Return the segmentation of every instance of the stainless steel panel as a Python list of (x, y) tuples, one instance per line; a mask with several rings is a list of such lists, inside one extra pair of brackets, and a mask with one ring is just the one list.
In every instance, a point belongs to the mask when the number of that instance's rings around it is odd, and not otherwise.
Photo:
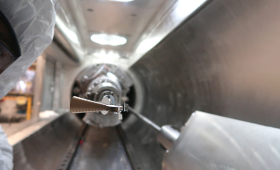
[(172, 127), (171, 125), (165, 125), (161, 127), (160, 127), (145, 117), (141, 114), (135, 111), (133, 108), (129, 107), (129, 112), (132, 113), (146, 124), (149, 126), (158, 133), (157, 136), (157, 141), (167, 150), (168, 150), (172, 147), (173, 143), (177, 140), (180, 134), (180, 132)]
[(41, 103), (41, 111), (52, 110), (53, 108), (53, 100), (55, 88), (55, 63), (49, 60), (46, 60), (44, 73), (43, 78), (43, 83)]
[(32, 116), (33, 118), (37, 118), (39, 115), (40, 110), (41, 112), (41, 106), (43, 91), (42, 93), (43, 87), (43, 78), (42, 78), (44, 74), (46, 62), (45, 56), (44, 58), (41, 54), (41, 56), (39, 56), (36, 62), (36, 72), (35, 83), (34, 92), (33, 107), (33, 111)]
[(92, 126), (89, 126), (87, 130), (83, 139), (85, 141), (79, 147), (76, 155), (72, 163), (70, 170), (88, 170), (92, 169), (97, 170), (132, 170), (130, 163), (127, 156), (122, 142), (117, 133), (116, 128), (100, 128)]
[(173, 146), (169, 153), (167, 153), (163, 163), (163, 170), (245, 170), (278, 170), (280, 166), (280, 129), (269, 127), (222, 117), (198, 111), (196, 111), (187, 122), (180, 136)]
[(142, 34), (138, 39), (137, 44), (132, 52), (127, 65), (126, 68), (128, 68), (135, 63), (142, 57), (159, 43), (169, 34), (175, 29), (195, 11), (202, 5), (213, 0), (166, 0), (159, 10), (151, 20), (150, 23)]
[[(78, 66), (79, 64), (79, 62), (77, 61), (82, 60), (74, 53), (70, 52), (67, 51), (72, 49), (66, 49), (62, 47), (64, 46), (60, 44), (58, 39), (63, 39), (60, 41), (64, 41), (62, 43), (64, 42), (67, 43), (63, 36), (64, 35), (61, 35), (57, 29), (55, 29), (55, 33), (54, 40), (50, 45), (51, 46), (48, 46), (44, 52), (50, 60), (51, 59), (55, 60), (58, 62), (62, 63), (63, 65), (72, 66)], [(75, 57), (72, 56), (76, 55), (75, 56)]]
[[(280, 30), (279, 9), (280, 1), (266, 0), (257, 0), (235, 1), (229, 0), (215, 0), (183, 23), (172, 33), (131, 67), (143, 88), (143, 105), (141, 113), (158, 125), (171, 124), (180, 128), (195, 110), (199, 110), (237, 119), (280, 128), (280, 92), (279, 88), (280, 84), (280, 56), (279, 40)], [(164, 151), (157, 145), (154, 132), (138, 120), (126, 128), (128, 138), (135, 147), (136, 153), (142, 153), (141, 157), (149, 158), (148, 163), (143, 159), (142, 164), (153, 164), (160, 170)]]
[(61, 163), (63, 159), (63, 157), (71, 143), (78, 134), (79, 130), (82, 126), (82, 122), (76, 118), (74, 114), (64, 114), (39, 130), (20, 142), (13, 146), (14, 154), (14, 170), (48, 170), (57, 169)]

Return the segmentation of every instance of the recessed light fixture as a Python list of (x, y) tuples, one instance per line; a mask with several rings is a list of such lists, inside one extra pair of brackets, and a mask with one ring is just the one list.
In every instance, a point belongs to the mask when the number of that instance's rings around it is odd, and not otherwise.
[(127, 40), (126, 38), (121, 36), (109, 34), (94, 34), (91, 36), (91, 40), (96, 43), (103, 45), (106, 45), (117, 46), (126, 44)]
[(108, 0), (111, 1), (124, 2), (130, 2), (135, 0)]
[(120, 55), (116, 52), (112, 51), (108, 51), (102, 50), (101, 51), (93, 53), (93, 56), (103, 58), (115, 58), (116, 59), (120, 58)]

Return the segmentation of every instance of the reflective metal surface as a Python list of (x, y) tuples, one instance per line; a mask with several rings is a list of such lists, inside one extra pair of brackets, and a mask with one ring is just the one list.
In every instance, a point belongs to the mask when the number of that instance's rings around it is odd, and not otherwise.
[(137, 45), (133, 51), (128, 61), (128, 65), (124, 67), (128, 68), (137, 62), (142, 57), (152, 49), (163, 40), (183, 22), (187, 19), (191, 17), (192, 13), (198, 10), (204, 5), (208, 2), (210, 2), (213, 0), (166, 0), (161, 8), (152, 19), (149, 24), (145, 31), (141, 36), (138, 41)]
[[(279, 6), (280, 2), (271, 0), (258, 0), (234, 1), (228, 0), (215, 0), (191, 16), (162, 41), (131, 66), (131, 70), (138, 81), (142, 91), (136, 95), (143, 100), (136, 103), (141, 106), (137, 106), (143, 115), (159, 126), (170, 124), (180, 129), (195, 110), (201, 110), (224, 116), (280, 128), (280, 116), (279, 112), (280, 92), (278, 87), (280, 86), (279, 49), (280, 39), (276, 36), (280, 34)], [(157, 132), (151, 129), (140, 120), (131, 117), (124, 125), (126, 134), (134, 149), (140, 164), (145, 169), (161, 169), (161, 165), (165, 151), (159, 146), (156, 137)], [(75, 78), (83, 69), (96, 61), (89, 55), (81, 67), (65, 67), (64, 72), (65, 76), (64, 87), (62, 95), (66, 97), (62, 104), (64, 108), (68, 108), (70, 101), (70, 92)], [(156, 28), (154, 32), (164, 36), (164, 26), (169, 24), (163, 24), (161, 33)], [(172, 17), (166, 17), (164, 23), (173, 23)], [(161, 20), (161, 16), (155, 15), (157, 21)], [(84, 93), (89, 89), (86, 83)], [(220, 169), (230, 169), (221, 165)], [(97, 67), (88, 67), (89, 70)], [(111, 63), (115, 61), (106, 59)], [(181, 19), (175, 22), (180, 23)], [(84, 77), (79, 77), (81, 81)], [(117, 60), (121, 62), (122, 58)]]
[(278, 170), (280, 166), (280, 129), (273, 128), (222, 117), (202, 112), (196, 111), (187, 122), (180, 136), (168, 154), (166, 154), (163, 164), (163, 170), (245, 170)]
[[(122, 108), (122, 106), (112, 105), (108, 105), (98, 102), (93, 101), (78, 97), (74, 96), (71, 101), (70, 106), (70, 111), (73, 113), (82, 113), (91, 112), (102, 111), (119, 112)], [(107, 114), (110, 112), (106, 113)], [(93, 112), (92, 114), (94, 114)]]
[(46, 64), (46, 60), (43, 56), (39, 56), (36, 62), (36, 71), (35, 84), (36, 84), (34, 88), (33, 106), (33, 110), (32, 117), (34, 118), (39, 117), (39, 113), (41, 110), (42, 97), (44, 94), (43, 88), (43, 84), (44, 80), (41, 78), (46, 74), (45, 72)]
[(92, 126), (89, 126), (87, 130), (83, 139), (83, 144), (80, 145), (70, 168), (70, 170), (88, 170), (92, 169), (97, 170), (132, 170), (130, 163), (127, 156), (122, 142), (117, 133), (116, 128), (110, 127), (104, 128), (100, 128)]
[[(266, 1), (260, 0), (235, 1), (229, 0), (215, 0), (183, 23), (160, 43), (131, 67), (143, 89), (143, 104), (141, 113), (159, 126), (170, 124), (180, 128), (195, 110), (200, 110), (228, 117), (264, 125), (280, 128), (280, 104), (280, 92), (278, 87), (280, 86), (279, 47), (280, 39), (276, 36), (280, 34), (279, 6), (280, 2), (271, 0)], [(148, 157), (150, 160), (143, 160), (142, 164), (156, 165), (156, 169), (161, 169), (163, 150), (157, 145), (154, 132), (138, 119), (126, 129), (127, 135), (137, 153), (142, 154), (138, 157)]]
[(146, 117), (139, 113), (134, 110), (133, 108), (129, 107), (129, 111), (139, 118), (141, 120), (151, 127), (151, 128), (157, 132), (157, 140), (164, 148), (168, 150), (172, 147), (174, 143), (178, 138), (180, 134), (180, 132), (172, 127), (173, 126), (167, 125), (163, 125), (165, 126), (160, 127), (150, 120), (146, 118)]
[[(51, 60), (46, 59), (45, 61), (45, 65), (43, 67), (44, 71), (43, 72), (43, 76), (38, 78), (42, 79), (42, 91), (38, 92), (41, 93), (41, 99), (38, 101), (35, 102), (41, 102), (36, 104), (40, 104), (39, 107), (40, 108), (39, 112), (53, 109), (53, 103), (55, 91), (56, 91), (55, 86), (55, 75), (56, 71), (55, 62)], [(43, 77), (45, 78), (42, 78)]]
[[(72, 88), (72, 95), (77, 96), (88, 99), (93, 101), (102, 102), (105, 104), (116, 105), (114, 106), (110, 106), (110, 108), (117, 106), (123, 105), (124, 102), (128, 101), (128, 98), (126, 96), (130, 89), (130, 87), (133, 83), (131, 79), (127, 73), (121, 69), (113, 65), (107, 64), (97, 64), (89, 67), (80, 72), (76, 79), (73, 87)], [(95, 110), (94, 107), (92, 107), (86, 111), (86, 115), (83, 120), (88, 124), (103, 127), (113, 126), (117, 125), (121, 123), (122, 116), (118, 110), (103, 109), (101, 113), (99, 109)], [(94, 105), (79, 105), (83, 103), (80, 102), (80, 104), (77, 103), (76, 108), (81, 109), (76, 113), (80, 112), (83, 107), (85, 108), (88, 106), (92, 106)], [(93, 110), (91, 113), (89, 110)]]
[(139, 113), (134, 110), (133, 108), (129, 107), (129, 111), (135, 115), (141, 120), (151, 127), (153, 129), (158, 132), (162, 131), (161, 130), (161, 128), (153, 122), (150, 120), (146, 118), (146, 117)]
[[(117, 105), (109, 105), (98, 102), (93, 101), (78, 97), (74, 96), (71, 101), (70, 105), (70, 109), (71, 113), (88, 113), (84, 119), (85, 122), (89, 124), (91, 124), (87, 118), (88, 116), (92, 117), (92, 114), (98, 114), (98, 116), (102, 117), (103, 114), (104, 120), (105, 119), (112, 119), (112, 117), (108, 117), (105, 115), (114, 115), (115, 118), (117, 114), (118, 116), (118, 120), (122, 120), (122, 116), (121, 112), (125, 110), (125, 107)], [(110, 103), (110, 101), (105, 95), (105, 99), (107, 98), (109, 101)], [(104, 98), (102, 100), (104, 103)], [(102, 114), (102, 115), (100, 115), (100, 111)]]
[[(48, 170), (57, 169), (60, 165), (67, 150), (69, 146), (78, 134), (79, 130), (82, 126), (82, 122), (76, 118), (76, 116), (72, 114), (64, 114), (58, 118), (41, 128), (30, 134), (25, 138), (21, 141), (13, 145), (14, 155), (14, 170), (38, 170), (36, 169), (44, 170)], [(11, 140), (9, 137), (9, 141)]]
[(161, 127), (161, 130), (157, 137), (158, 142), (163, 145), (165, 149), (170, 150), (180, 135), (180, 132), (177, 130), (173, 128), (169, 125), (165, 125)]
[[(43, 121), (33, 125), (28, 128), (9, 137), (9, 142), (13, 145), (14, 153), (14, 170), (51, 170), (56, 169), (60, 170), (62, 169), (85, 170), (92, 169), (99, 170), (133, 170), (129, 160), (124, 146), (115, 127), (109, 128), (100, 128), (92, 126), (85, 127), (81, 120), (79, 120), (75, 115), (68, 113), (70, 114), (65, 114), (50, 122)], [(19, 139), (20, 135), (25, 137)]]

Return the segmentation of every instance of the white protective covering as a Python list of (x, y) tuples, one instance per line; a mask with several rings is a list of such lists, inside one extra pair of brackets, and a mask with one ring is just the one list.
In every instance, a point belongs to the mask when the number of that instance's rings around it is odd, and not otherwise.
[(0, 125), (0, 170), (12, 170), (13, 166), (13, 155), (12, 148), (9, 144), (7, 140), (6, 136), (3, 131), (2, 127)]
[(9, 20), (13, 27), (18, 38), (20, 44), (22, 55), (3, 72), (0, 75), (0, 99), (4, 97), (15, 85), (18, 80), (26, 71), (51, 42), (53, 37), (54, 32), (55, 16), (55, 12), (54, 5), (52, 0), (0, 0), (0, 9), (6, 16)]
[[(25, 73), (28, 68), (37, 58), (45, 49), (51, 42), (54, 34), (55, 14), (54, 5), (52, 0), (0, 0), (0, 9), (6, 16), (9, 20), (13, 27), (18, 38), (20, 44), (22, 55), (3, 72), (0, 75), (0, 99), (4, 97), (15, 85), (19, 78)], [(7, 141), (6, 137), (0, 125), (0, 170), (12, 170), (13, 164), (13, 157), (12, 148)]]

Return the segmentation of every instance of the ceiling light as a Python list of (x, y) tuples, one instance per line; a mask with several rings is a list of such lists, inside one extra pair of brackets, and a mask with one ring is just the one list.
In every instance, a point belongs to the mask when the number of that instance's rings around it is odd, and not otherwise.
[(108, 0), (111, 1), (124, 2), (130, 2), (135, 0)]
[(182, 16), (183, 17), (188, 16), (194, 12), (196, 10), (204, 3), (207, 1), (205, 0), (181, 0), (178, 2), (178, 6), (175, 12), (176, 12), (176, 15), (180, 17)]
[(107, 52), (104, 50), (99, 51), (101, 52), (96, 52), (93, 54), (95, 57), (108, 58), (120, 58), (120, 55), (118, 53), (110, 51), (111, 52)]
[(116, 35), (104, 34), (94, 34), (91, 36), (91, 40), (96, 43), (103, 45), (106, 45), (117, 46), (125, 44), (127, 41), (128, 40), (124, 37)]

